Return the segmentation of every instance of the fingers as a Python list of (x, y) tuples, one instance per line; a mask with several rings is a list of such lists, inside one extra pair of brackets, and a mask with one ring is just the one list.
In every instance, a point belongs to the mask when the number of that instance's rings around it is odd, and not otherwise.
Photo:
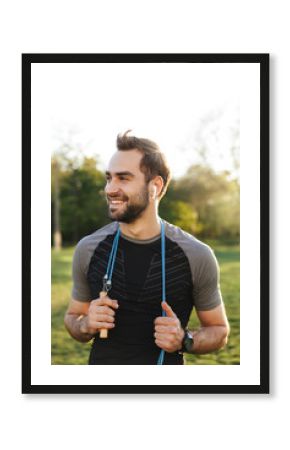
[(113, 316), (106, 314), (97, 314), (95, 320), (97, 320), (99, 322), (103, 322), (114, 323), (114, 321), (115, 321)]
[(92, 308), (94, 312), (97, 312), (99, 314), (105, 314), (114, 317), (116, 313), (115, 312), (111, 307), (105, 306), (97, 306), (94, 308)]
[(156, 326), (157, 324), (164, 325), (169, 325), (172, 323), (177, 322), (175, 323), (179, 322), (179, 321), (176, 315), (170, 306), (166, 301), (162, 301), (161, 305), (163, 310), (166, 314), (166, 316), (161, 316), (156, 318), (154, 322)]
[(166, 302), (162, 302), (162, 306), (164, 311), (166, 312), (166, 316), (161, 316), (156, 318), (154, 322), (155, 332), (154, 331), (155, 344), (160, 348), (168, 352), (173, 352), (179, 350), (181, 346), (182, 336), (182, 330), (180, 322), (178, 318), (171, 308)]
[(95, 330), (106, 329), (111, 329), (115, 327), (115, 324), (110, 322), (96, 321), (91, 323), (91, 328), (94, 328)]
[(115, 324), (114, 325), (115, 319), (115, 312), (118, 308), (118, 304), (117, 300), (110, 299), (108, 296), (101, 295), (101, 297), (95, 300), (91, 301), (89, 308), (88, 315), (88, 326), (90, 330), (94, 330), (94, 333), (100, 329), (110, 329), (114, 328)]
[(158, 325), (156, 326), (155, 327), (155, 334), (161, 335), (164, 334), (171, 333), (173, 334), (178, 332), (179, 331), (179, 327), (176, 325), (172, 325), (166, 326)]
[[(88, 326), (91, 330), (95, 330), (96, 331), (99, 329), (105, 328), (110, 329), (114, 327), (115, 325), (115, 318), (112, 314), (101, 313), (97, 310), (89, 313), (88, 318)], [(107, 307), (108, 310), (111, 309)]]
[(156, 344), (159, 345), (161, 344), (170, 346), (175, 344), (175, 343), (179, 341), (180, 330), (177, 326), (174, 326), (170, 327), (156, 327), (155, 330), (154, 336)]
[(111, 318), (114, 318), (115, 316), (115, 312), (111, 307), (107, 306), (99, 306), (99, 305), (95, 303), (96, 304), (91, 304), (89, 308), (89, 313), (88, 315), (93, 318), (103, 316), (107, 316)]
[(157, 317), (154, 322), (155, 326), (159, 325), (164, 326), (168, 326), (172, 325), (176, 323), (179, 323), (179, 320), (175, 317), (176, 318), (171, 317), (167, 317), (166, 315), (165, 317), (159, 316), (161, 317)]
[(119, 307), (117, 300), (110, 299), (108, 296), (103, 296), (97, 299), (92, 301), (90, 305), (103, 306), (105, 305), (113, 308), (116, 309)]
[(155, 340), (155, 344), (160, 348), (166, 351), (167, 352), (173, 352), (177, 350), (179, 346), (173, 336), (167, 336), (169, 337), (157, 338)]
[(176, 315), (170, 306), (166, 301), (162, 301), (161, 305), (163, 310), (164, 310), (167, 316), (170, 317), (176, 317)]

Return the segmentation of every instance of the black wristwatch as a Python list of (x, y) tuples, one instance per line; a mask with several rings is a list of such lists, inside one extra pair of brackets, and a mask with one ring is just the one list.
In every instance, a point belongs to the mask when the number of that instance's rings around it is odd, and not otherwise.
[(189, 353), (193, 353), (193, 348), (194, 340), (192, 335), (190, 331), (186, 329), (183, 331), (185, 332), (184, 337), (182, 341), (182, 346), (180, 352), (184, 353), (185, 352)]

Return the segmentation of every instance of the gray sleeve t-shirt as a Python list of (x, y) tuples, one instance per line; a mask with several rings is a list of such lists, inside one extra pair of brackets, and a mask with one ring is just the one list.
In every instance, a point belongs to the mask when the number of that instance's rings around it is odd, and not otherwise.
[[(191, 297), (192, 306), (201, 311), (210, 310), (221, 304), (222, 300), (219, 284), (219, 267), (213, 252), (208, 246), (178, 227), (163, 221), (165, 226), (166, 244), (166, 280), (167, 296), (178, 310), (179, 304), (174, 304), (175, 298)], [(113, 222), (81, 240), (76, 247), (73, 260), (73, 283), (72, 296), (75, 300), (88, 301), (98, 297), (98, 293), (102, 288), (101, 282), (106, 269), (113, 239), (118, 227), (117, 223)], [(143, 241), (131, 240), (133, 246), (135, 243), (140, 251), (136, 253), (142, 259), (142, 251), (152, 251), (152, 261), (146, 269), (146, 279), (144, 285), (143, 294), (137, 302), (145, 299), (147, 293), (151, 300), (154, 296), (160, 299), (161, 280), (161, 259), (158, 255), (161, 240), (158, 236), (155, 240)], [(115, 294), (114, 298), (123, 297), (125, 302), (126, 288), (125, 284), (126, 274), (123, 268), (125, 264), (124, 260), (126, 253), (127, 244), (124, 238), (117, 253)]]

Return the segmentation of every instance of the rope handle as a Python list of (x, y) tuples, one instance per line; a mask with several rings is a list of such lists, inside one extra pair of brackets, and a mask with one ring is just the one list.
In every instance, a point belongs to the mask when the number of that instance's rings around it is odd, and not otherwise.
[[(99, 337), (103, 339), (107, 339), (108, 337), (108, 329), (102, 328), (99, 333)], [(102, 298), (103, 298), (107, 296), (107, 293), (105, 291), (101, 291), (99, 295), (101, 299)]]

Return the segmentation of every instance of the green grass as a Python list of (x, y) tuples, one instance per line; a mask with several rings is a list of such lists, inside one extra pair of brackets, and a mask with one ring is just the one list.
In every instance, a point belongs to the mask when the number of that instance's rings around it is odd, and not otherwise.
[(64, 365), (68, 364), (87, 364), (90, 347), (90, 343), (84, 344), (80, 343), (71, 338), (64, 326), (64, 315), (70, 300), (72, 283), (71, 270), (73, 252), (73, 248), (66, 248), (58, 252), (52, 250), (52, 310), (52, 321), (51, 340), (52, 344), (51, 355), (51, 363)]
[[(56, 365), (87, 364), (91, 343), (84, 344), (79, 343), (70, 337), (64, 326), (63, 318), (70, 299), (72, 283), (71, 276), (71, 268), (73, 248), (66, 248), (59, 252), (52, 251), (52, 336), (51, 363)], [(206, 365), (221, 364), (227, 364), (231, 365), (240, 363), (240, 332), (239, 319), (240, 315), (239, 302), (240, 282), (239, 271), (239, 246), (229, 246), (215, 242), (209, 242), (214, 250), (220, 265), (221, 275), (221, 289), (227, 313), (231, 328), (231, 332), (228, 344), (224, 349), (207, 355), (186, 355), (186, 364)], [(194, 328), (198, 327), (198, 321), (194, 310), (189, 321), (189, 328)]]
[[(220, 280), (221, 290), (229, 322), (230, 323), (231, 331), (228, 343), (224, 349), (205, 355), (186, 355), (186, 363), (198, 365), (219, 364), (240, 364), (240, 277), (239, 246), (228, 246), (210, 242), (210, 244), (214, 250), (220, 266)], [(198, 328), (198, 320), (193, 310), (189, 323), (189, 328)]]

